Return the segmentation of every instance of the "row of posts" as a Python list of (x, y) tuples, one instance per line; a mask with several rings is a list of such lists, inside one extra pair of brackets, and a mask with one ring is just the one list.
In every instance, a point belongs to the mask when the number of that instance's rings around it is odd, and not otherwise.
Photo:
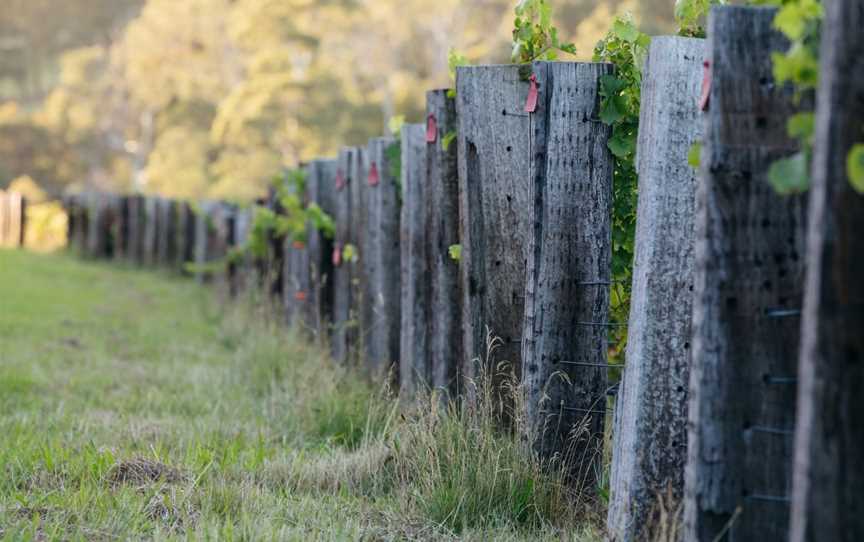
[[(310, 225), (305, 242), (271, 238), (267, 287), (282, 300), (288, 320), (328, 341), (335, 360), (364, 367), (371, 376), (393, 379), (404, 402), (432, 392), (446, 398), (472, 400), (480, 377), (496, 379), (502, 365), (514, 372), (526, 400), (526, 436), (539, 456), (550, 463), (575, 458), (588, 491), (602, 483), (604, 424), (613, 421), (608, 539), (643, 540), (662, 530), (663, 511), (682, 515), (683, 540), (857, 540), (864, 537), (864, 501), (858, 494), (864, 471), (855, 464), (864, 451), (864, 403), (853, 399), (864, 378), (863, 197), (851, 190), (840, 167), (864, 119), (864, 81), (851, 64), (863, 58), (860, 3), (836, 0), (827, 8), (812, 185), (809, 196), (778, 196), (766, 182), (771, 163), (800, 150), (785, 128), (790, 116), (813, 106), (773, 80), (771, 54), (789, 46), (772, 25), (774, 9), (725, 6), (711, 10), (707, 38), (654, 37), (643, 72), (637, 163), (639, 185), (634, 263), (625, 368), (611, 417), (609, 346), (614, 161), (607, 146), (612, 130), (599, 120), (599, 81), (614, 68), (608, 64), (536, 62), (527, 66), (481, 66), (458, 68), (456, 89), (428, 92), (426, 123), (403, 127), (400, 138), (375, 138), (365, 146), (342, 149), (337, 158), (308, 162), (305, 201), (315, 203), (336, 220), (332, 238)], [(206, 277), (208, 262), (218, 262), (248, 238), (253, 211), (220, 202), (188, 203), (138, 196), (120, 198), (94, 194), (70, 199), (70, 239), (89, 254), (185, 268)], [(228, 257), (230, 285), (249, 284), (243, 273), (268, 274)], [(688, 165), (688, 150), (702, 142), (700, 169)], [(261, 204), (283, 213), (273, 195)]]

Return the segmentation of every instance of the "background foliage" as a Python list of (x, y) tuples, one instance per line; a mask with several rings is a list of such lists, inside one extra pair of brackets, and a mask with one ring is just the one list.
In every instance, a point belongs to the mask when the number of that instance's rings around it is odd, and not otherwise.
[[(342, 145), (363, 144), (369, 137), (385, 133), (390, 119), (401, 114), (412, 122), (422, 121), (426, 89), (448, 86), (448, 50), (458, 50), (471, 62), (507, 62), (512, 51), (514, 0), (323, 0), (4, 0), (0, 16), (0, 188), (21, 176), (29, 176), (52, 196), (69, 187), (93, 186), (101, 189), (152, 192), (175, 197), (216, 197), (247, 200), (262, 194), (275, 173), (317, 156), (332, 154)], [(645, 31), (658, 33), (671, 30), (671, 11), (665, 0), (529, 0), (525, 9), (552, 4), (559, 43), (575, 42), (578, 57), (586, 60), (616, 13), (633, 12)], [(541, 9), (535, 21), (543, 26)]]

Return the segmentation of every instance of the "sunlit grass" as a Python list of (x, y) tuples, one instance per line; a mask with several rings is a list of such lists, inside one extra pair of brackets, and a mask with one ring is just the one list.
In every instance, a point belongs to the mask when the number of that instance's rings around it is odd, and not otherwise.
[(51, 539), (76, 540), (150, 538), (298, 539), (423, 538), (596, 540), (595, 521), (554, 476), (539, 470), (513, 438), (466, 412), (423, 408), (401, 412), (387, 394), (353, 371), (334, 366), (322, 352), (272, 321), (258, 299), (249, 304), (225, 305), (213, 292), (167, 274), (79, 261), (68, 256), (0, 251), (0, 535), (5, 540)]

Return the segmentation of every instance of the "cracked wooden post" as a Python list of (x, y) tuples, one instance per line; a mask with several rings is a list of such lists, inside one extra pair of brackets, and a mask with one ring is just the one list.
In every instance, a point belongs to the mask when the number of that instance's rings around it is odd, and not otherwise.
[(194, 274), (196, 281), (203, 284), (208, 278), (208, 274), (204, 272), (204, 267), (210, 256), (208, 253), (211, 243), (211, 232), (213, 228), (211, 214), (215, 204), (209, 201), (199, 201), (194, 212), (195, 231), (194, 232), (194, 263), (196, 268)]
[(371, 139), (367, 148), (368, 172), (365, 182), (368, 195), (368, 207), (366, 235), (363, 241), (365, 256), (361, 254), (361, 261), (366, 262), (364, 266), (368, 296), (363, 304), (371, 309), (370, 319), (363, 322), (366, 333), (366, 365), (372, 375), (384, 375), (393, 372), (392, 377), (398, 382), (398, 364), (400, 344), (399, 328), (401, 323), (400, 288), (400, 186), (399, 156), (401, 152), (400, 143), (389, 136)]
[(802, 197), (779, 197), (767, 181), (769, 165), (798, 151), (796, 141), (788, 136), (786, 122), (795, 111), (791, 89), (773, 82), (771, 53), (787, 49), (787, 41), (772, 26), (776, 9), (728, 6), (713, 8), (709, 17), (707, 48), (712, 74), (699, 185), (697, 190), (692, 357), (688, 422), (688, 456), (685, 475), (684, 539), (696, 541), (731, 540), (786, 540), (788, 531), (795, 395), (804, 268), (805, 201)]
[(164, 198), (159, 200), (158, 214), (160, 227), (158, 232), (157, 253), (157, 259), (160, 265), (167, 267), (173, 262), (176, 248), (176, 230), (177, 226), (176, 213), (176, 204), (174, 200)]
[[(327, 329), (332, 317), (333, 273), (332, 253), (333, 249), (333, 239), (328, 232), (318, 230), (311, 223), (308, 227), (307, 258), (306, 264), (309, 270), (309, 285), (305, 302), (304, 323), (322, 343), (328, 335)], [(316, 160), (310, 163), (307, 184), (307, 199), (310, 204), (316, 204), (326, 214), (335, 219), (334, 214), (335, 201), (334, 184), (338, 165), (336, 160)]]
[(351, 282), (351, 262), (345, 262), (343, 256), (346, 246), (350, 243), (351, 227), (351, 192), (355, 183), (352, 177), (352, 166), (356, 149), (352, 148), (344, 148), (339, 152), (337, 171), (334, 180), (334, 219), (336, 223), (336, 232), (331, 260), (333, 264), (333, 310), (332, 353), (335, 360), (343, 364), (349, 362), (349, 350), (353, 333), (351, 325), (351, 304), (353, 290)]
[(187, 265), (194, 261), (195, 233), (196, 220), (192, 207), (188, 201), (178, 201), (177, 228), (177, 252), (175, 262), (176, 267), (184, 274), (188, 274)]
[(864, 455), (864, 405), (859, 394), (864, 386), (864, 263), (864, 196), (852, 189), (847, 176), (847, 157), (852, 145), (864, 142), (864, 81), (862, 77), (864, 6), (859, 0), (835, 0), (824, 3), (826, 12), (822, 30), (821, 57), (811, 189), (810, 196), (807, 267), (801, 348), (790, 541), (795, 542), (837, 541), (850, 542), (864, 539), (864, 502), (861, 498), (864, 474), (860, 463)]
[(250, 258), (246, 251), (250, 229), (252, 222), (252, 209), (248, 207), (236, 209), (232, 225), (232, 240), (235, 247), (240, 249), (240, 253), (235, 256), (235, 260), (229, 262), (229, 293), (232, 297), (236, 297), (241, 293), (251, 286), (250, 279), (251, 281), (252, 268)]
[(86, 200), (87, 226), (85, 252), (88, 257), (95, 258), (99, 256), (99, 250), (102, 244), (103, 232), (101, 228), (103, 215), (101, 201), (101, 194), (94, 192), (88, 192), (86, 195)]
[(350, 357), (360, 366), (366, 363), (367, 351), (373, 311), (370, 290), (373, 259), (368, 254), (371, 240), (374, 236), (374, 232), (369, 233), (371, 207), (370, 209), (368, 178), (369, 174), (368, 147), (357, 147), (352, 155), (350, 178), (352, 182), (351, 191), (351, 230), (349, 243), (354, 247), (358, 257), (356, 262), (351, 263), (351, 319), (353, 326)]
[(144, 208), (144, 197), (140, 195), (134, 195), (129, 197), (129, 218), (126, 254), (129, 261), (137, 266), (143, 264), (143, 249), (144, 223), (145, 219)]
[(427, 343), (432, 387), (454, 399), (462, 390), (460, 370), (464, 363), (462, 332), (462, 295), (459, 264), (450, 257), (449, 248), (460, 243), (459, 190), (456, 132), (458, 125), (455, 99), (448, 96), (448, 89), (427, 92), (427, 130), (430, 136), (426, 142), (425, 201), (426, 234), (429, 268), (429, 313)]
[(656, 508), (659, 495), (668, 496), (677, 504), (682, 498), (686, 457), (687, 387), (689, 382), (692, 303), (695, 190), (697, 183), (696, 170), (688, 164), (688, 150), (701, 139), (703, 124), (699, 109), (705, 43), (702, 39), (663, 36), (653, 38), (643, 73), (637, 164), (639, 184), (632, 291), (626, 351), (626, 365), (615, 408), (611, 478), (611, 496), (607, 522), (609, 540), (618, 542), (647, 539), (650, 535), (646, 528), (657, 525)]
[(119, 196), (117, 199), (117, 222), (115, 227), (116, 237), (114, 245), (113, 257), (117, 260), (123, 260), (127, 259), (129, 227), (129, 196)]
[(142, 252), (143, 263), (148, 266), (154, 265), (156, 261), (157, 238), (158, 232), (158, 202), (157, 198), (148, 196), (144, 200)]
[[(530, 117), (524, 110), (529, 89), (530, 66), (474, 66), (457, 68), (458, 157), (460, 213), (460, 230), (462, 235), (461, 282), (463, 293), (463, 349), (465, 358), (464, 373), (466, 378), (475, 381), (487, 377), (493, 378), (495, 388), (501, 384), (498, 372), (499, 363), (506, 361), (519, 379), (520, 349), (523, 320), (527, 252), (530, 233), (530, 180), (529, 164), (531, 149)], [(487, 328), (493, 336), (500, 338), (502, 344), (487, 355)], [(466, 394), (470, 400), (476, 396), (475, 386), (467, 384)]]
[(523, 150), (529, 159), (528, 213), (530, 220), (521, 358), (526, 405), (527, 435), (541, 460), (563, 465), (580, 483), (591, 489), (600, 470), (606, 405), (609, 303), (609, 283), (611, 279), (611, 227), (613, 159), (607, 145), (612, 129), (598, 121), (600, 77), (614, 72), (611, 64), (587, 63), (535, 62), (532, 67), (537, 86), (537, 107), (531, 115), (531, 146)]
[(429, 302), (430, 284), (429, 245), (426, 235), (427, 186), (426, 169), (426, 126), (419, 124), (404, 124), (401, 133), (401, 180), (403, 199), (400, 222), (401, 272), (401, 318), (399, 366), (400, 386), (400, 397), (407, 401), (414, 399), (417, 393), (429, 390), (433, 384), (428, 342), (430, 335), (430, 309)]

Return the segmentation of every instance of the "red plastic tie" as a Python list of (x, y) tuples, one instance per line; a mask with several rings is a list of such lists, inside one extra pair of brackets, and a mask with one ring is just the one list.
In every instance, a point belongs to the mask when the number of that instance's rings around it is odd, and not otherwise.
[(299, 301), (305, 301), (307, 297), (306, 293), (302, 291), (299, 291), (295, 293), (295, 299)]
[(345, 187), (346, 183), (345, 180), (344, 175), (341, 169), (336, 171), (337, 172), (335, 180), (335, 185), (337, 190), (341, 190)]
[(529, 113), (532, 113), (536, 111), (538, 100), (538, 90), (537, 79), (536, 74), (532, 74), (529, 79), (530, 83), (530, 86), (524, 110)]
[(302, 241), (293, 241), (292, 245), (294, 249), (296, 249), (301, 250), (305, 248), (305, 243)]
[(703, 61), (703, 76), (699, 106), (701, 111), (705, 111), (708, 109), (710, 98), (710, 93), (712, 82), (711, 62), (708, 60)]
[(372, 160), (368, 176), (368, 182), (369, 186), (376, 186), (380, 183), (380, 178), (376, 162)]
[(438, 131), (437, 126), (437, 120), (434, 114), (430, 113), (427, 117), (426, 138), (426, 143), (435, 143), (437, 140)]
[(333, 250), (332, 257), (332, 263), (335, 267), (339, 267), (341, 264), (342, 256), (341, 243), (336, 243)]

